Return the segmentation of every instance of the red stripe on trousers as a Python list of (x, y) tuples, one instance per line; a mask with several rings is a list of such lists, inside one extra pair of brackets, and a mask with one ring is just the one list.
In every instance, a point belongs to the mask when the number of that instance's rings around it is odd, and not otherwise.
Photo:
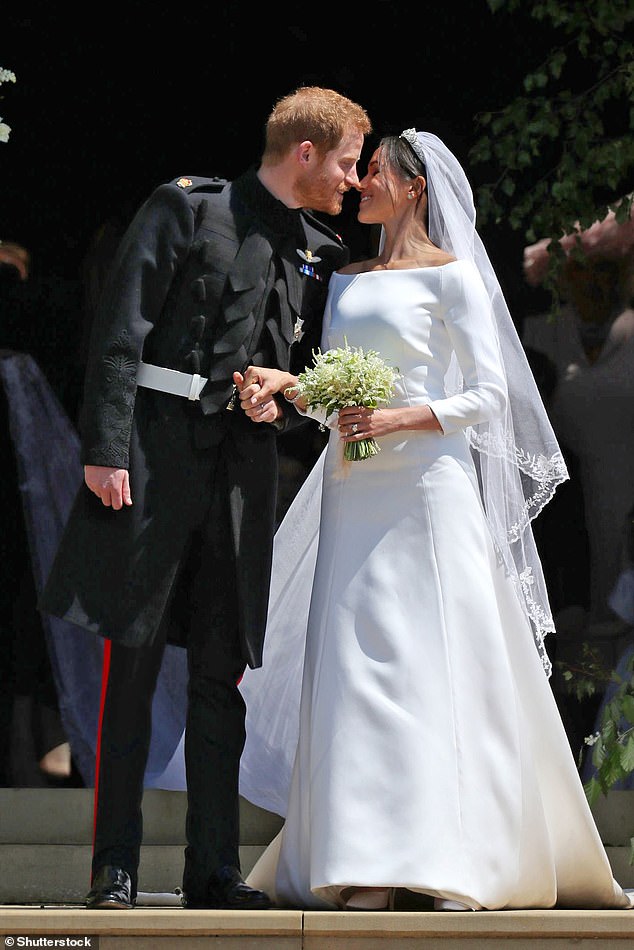
[(101, 748), (102, 730), (105, 701), (109, 676), (111, 652), (111, 639), (104, 639), (104, 645), (101, 686), (100, 706), (96, 746), (95, 773), (94, 790), (93, 817), (93, 855), (95, 845), (97, 812), (98, 804), (98, 791), (100, 770)]

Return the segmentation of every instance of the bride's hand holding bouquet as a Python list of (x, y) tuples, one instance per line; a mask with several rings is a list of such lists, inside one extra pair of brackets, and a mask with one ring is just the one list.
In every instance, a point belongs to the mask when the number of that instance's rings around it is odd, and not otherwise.
[[(324, 353), (320, 350), (313, 353), (314, 365), (299, 375), (294, 389), (299, 399), (310, 408), (323, 408), (327, 415), (352, 407), (375, 409), (381, 405), (387, 405), (391, 398), (398, 371), (393, 369), (373, 350), (364, 351), (361, 347), (350, 347), (346, 341), (345, 346), (328, 350)], [(366, 459), (376, 455), (381, 449), (373, 436), (346, 442), (344, 446), (344, 458), (350, 461)], [(350, 431), (353, 437), (357, 435), (358, 422), (351, 420)]]

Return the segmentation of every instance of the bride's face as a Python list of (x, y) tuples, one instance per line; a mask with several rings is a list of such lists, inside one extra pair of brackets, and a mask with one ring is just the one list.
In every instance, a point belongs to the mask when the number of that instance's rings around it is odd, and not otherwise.
[(360, 203), (358, 214), (358, 221), (368, 224), (384, 224), (391, 218), (398, 214), (403, 205), (407, 202), (407, 196), (409, 189), (409, 183), (395, 174), (380, 155), (380, 148), (373, 153), (368, 165), (367, 173), (359, 183)]

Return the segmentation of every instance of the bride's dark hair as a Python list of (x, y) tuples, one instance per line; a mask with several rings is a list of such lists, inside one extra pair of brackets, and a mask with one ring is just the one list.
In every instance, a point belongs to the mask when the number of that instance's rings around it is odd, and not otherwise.
[[(418, 176), (423, 176), (427, 182), (427, 173), (425, 164), (414, 151), (411, 146), (403, 136), (390, 136), (382, 137), (379, 143), (379, 161), (383, 163), (397, 175), (407, 181), (411, 181)], [(416, 202), (417, 206), (427, 190), (427, 185), (420, 193)], [(427, 227), (428, 219), (428, 210), (426, 205), (424, 211), (425, 224)], [(394, 194), (391, 198), (394, 202)]]
[(406, 178), (410, 179), (421, 175), (427, 179), (427, 172), (425, 164), (414, 151), (412, 147), (403, 136), (384, 136), (379, 143), (380, 152), (390, 166), (401, 171)]

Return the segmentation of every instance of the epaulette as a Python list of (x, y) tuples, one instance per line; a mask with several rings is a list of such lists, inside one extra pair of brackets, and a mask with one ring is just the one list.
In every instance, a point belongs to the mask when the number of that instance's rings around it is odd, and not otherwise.
[(343, 237), (322, 220), (314, 215), (313, 212), (307, 209), (302, 209), (302, 214), (309, 220), (311, 225), (326, 235), (340, 243), (344, 247)]
[(228, 180), (220, 177), (205, 178), (201, 177), (180, 177), (170, 182), (179, 188), (189, 193), (197, 192), (214, 193), (220, 192), (228, 184)]

